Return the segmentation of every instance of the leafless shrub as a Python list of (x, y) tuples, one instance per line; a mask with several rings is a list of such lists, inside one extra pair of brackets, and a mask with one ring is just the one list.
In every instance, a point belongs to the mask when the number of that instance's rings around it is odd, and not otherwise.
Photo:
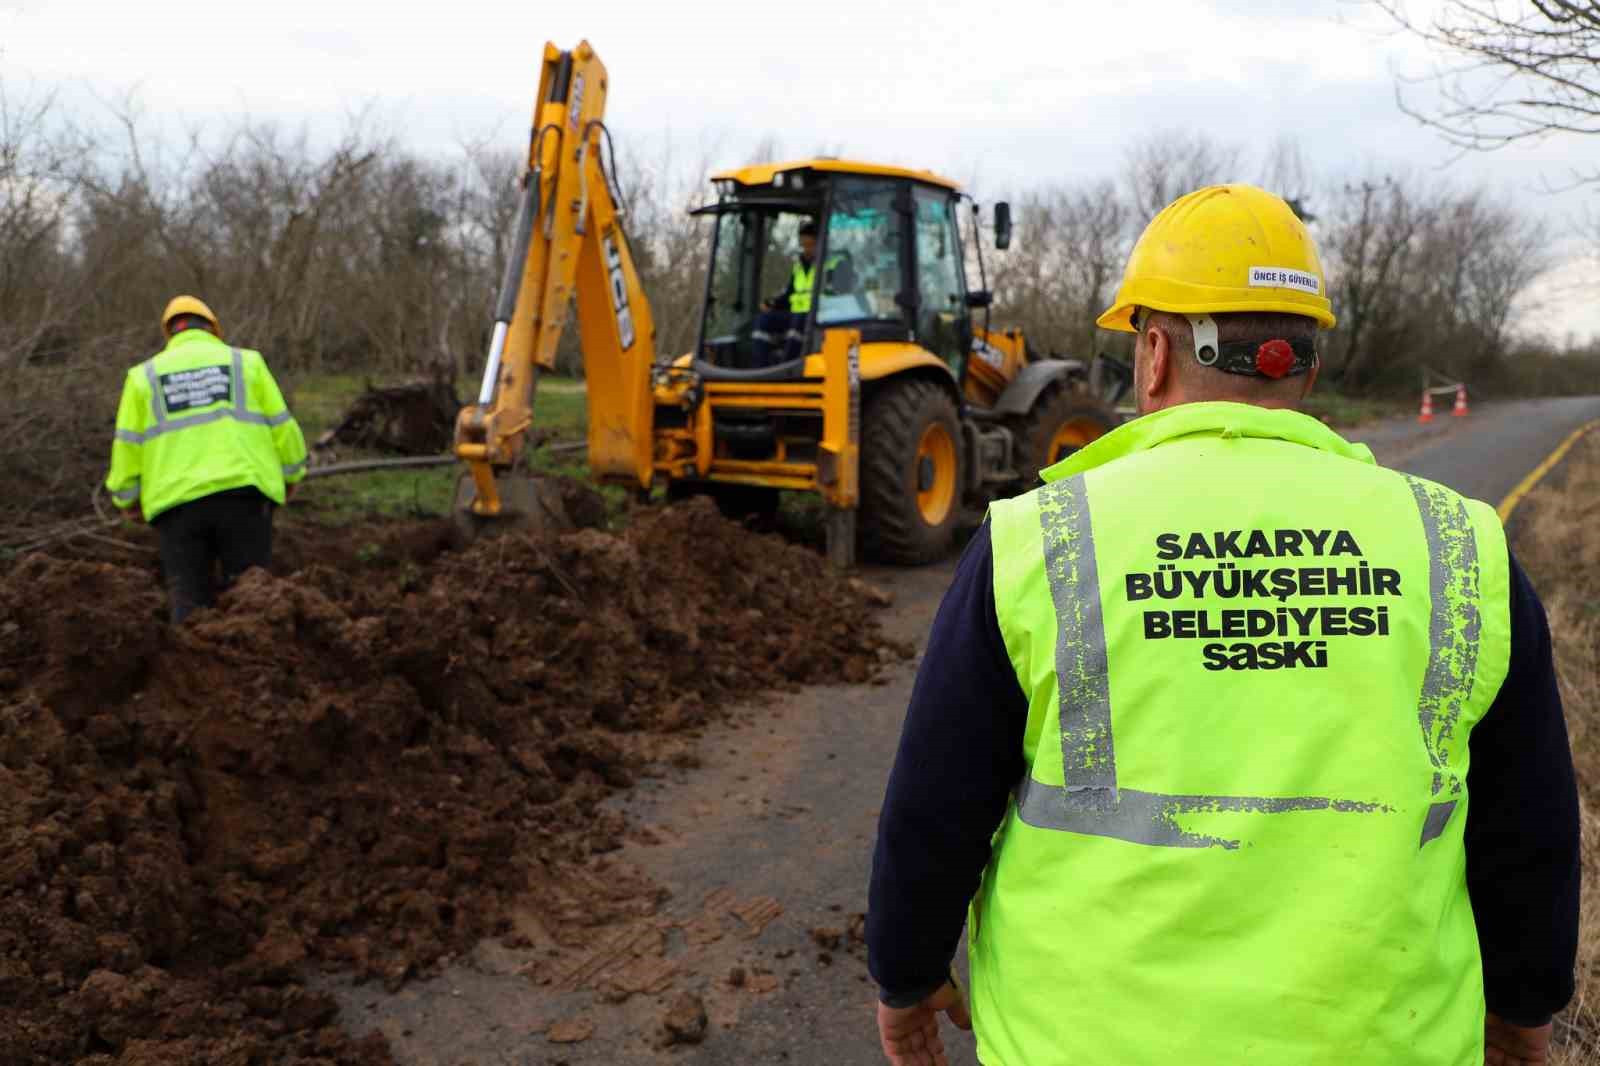
[[(1326, 383), (1349, 393), (1413, 389), (1424, 365), (1468, 381), (1488, 395), (1528, 390), (1535, 378), (1528, 341), (1511, 335), (1515, 312), (1551, 264), (1546, 229), (1487, 193), (1384, 176), (1350, 182), (1319, 180), (1294, 141), (1282, 138), (1265, 146), (1254, 169), (1241, 148), (1217, 145), (1196, 134), (1167, 132), (1136, 142), (1128, 149), (1124, 177), (1027, 190), (1016, 201), (1017, 235), (1013, 250), (996, 257), (997, 319), (1021, 326), (1038, 346), (1082, 357), (1099, 351), (1126, 352), (1127, 342), (1096, 331), (1093, 320), (1111, 301), (1129, 251), (1149, 218), (1173, 199), (1204, 184), (1240, 180), (1246, 175), (1287, 199), (1311, 227), (1319, 242), (1338, 328), (1322, 341)], [(1547, 352), (1536, 379), (1545, 387), (1578, 388), (1579, 378)]]
[(1026, 192), (1016, 205), (1015, 250), (1000, 257), (993, 279), (1002, 319), (1021, 326), (1038, 347), (1079, 355), (1095, 352), (1098, 339), (1094, 322), (1110, 301), (1137, 231), (1134, 206), (1107, 180), (1079, 186), (1057, 186)]
[[(67, 509), (100, 476), (120, 374), (160, 344), (155, 315), (170, 295), (189, 290), (212, 302), (229, 337), (262, 350), (287, 385), (310, 373), (473, 378), (481, 367), (525, 161), (520, 144), (498, 142), (424, 158), (359, 114), (331, 141), (263, 123), (159, 132), (132, 102), (114, 104), (107, 120), (87, 134), (47, 94), (23, 97), (0, 84), (0, 370), (12, 374), (0, 403), (0, 433), (17, 448), (0, 459), (0, 471), (30, 492), (29, 509)], [(1326, 343), (1330, 380), (1352, 392), (1407, 387), (1424, 364), (1508, 391), (1524, 381), (1568, 389), (1584, 384), (1583, 359), (1556, 356), (1511, 334), (1512, 311), (1545, 264), (1539, 229), (1487, 195), (1382, 179), (1318, 185), (1293, 141), (1277, 141), (1255, 155), (1188, 133), (1158, 133), (1130, 146), (1123, 174), (1026, 190), (1016, 198), (1018, 235), (1011, 252), (988, 255), (996, 301), (992, 324), (1023, 327), (1034, 349), (1081, 356), (1126, 350), (1126, 340), (1094, 329), (1094, 318), (1110, 302), (1129, 251), (1146, 220), (1168, 201), (1202, 183), (1253, 176), (1297, 202), (1322, 242), (1340, 328)], [(708, 197), (709, 152), (685, 152), (666, 138), (641, 151), (604, 154), (621, 195), (622, 218), (655, 316), (657, 353), (668, 359), (693, 347), (705, 277), (706, 223), (687, 214)], [(574, 327), (564, 337), (557, 364), (568, 373), (582, 373), (582, 347)]]

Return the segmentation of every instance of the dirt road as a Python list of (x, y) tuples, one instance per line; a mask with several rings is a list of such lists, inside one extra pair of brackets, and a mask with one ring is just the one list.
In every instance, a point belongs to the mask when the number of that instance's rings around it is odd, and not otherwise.
[[(878, 806), (914, 673), (914, 663), (892, 668), (880, 685), (812, 688), (775, 697), (708, 731), (698, 747), (702, 766), (633, 789), (619, 805), (639, 828), (616, 858), (635, 864), (671, 891), (659, 912), (600, 936), (587, 957), (563, 956), (527, 927), (531, 948), (509, 949), (490, 942), (434, 979), (390, 996), (377, 987), (336, 986), (346, 1025), (359, 1032), (382, 1029), (402, 1062), (425, 1064), (645, 1063), (676, 1060), (713, 1064), (777, 1063), (866, 1066), (880, 1062), (871, 1017), (872, 992), (857, 938)], [(1425, 427), (1408, 418), (1378, 423), (1350, 435), (1370, 443), (1381, 462), (1433, 478), (1495, 504), (1575, 427), (1600, 415), (1600, 397), (1480, 406), (1468, 419), (1439, 418)], [(949, 564), (918, 570), (872, 570), (865, 576), (896, 597), (885, 619), (891, 634), (921, 642), (953, 567)], [(700, 999), (708, 1018), (702, 1042), (670, 1045), (663, 1018), (685, 992)], [(681, 1001), (671, 1015), (680, 1032), (695, 1033), (695, 1004)], [(957, 1037), (952, 1063), (972, 1064), (970, 1038)], [(576, 886), (574, 892), (604, 891), (604, 885)]]

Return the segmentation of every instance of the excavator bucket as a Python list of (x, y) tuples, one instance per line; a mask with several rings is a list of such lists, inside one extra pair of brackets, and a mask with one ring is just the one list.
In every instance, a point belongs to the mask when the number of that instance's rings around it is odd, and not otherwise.
[(494, 479), (498, 510), (488, 513), (480, 506), (478, 488), (470, 473), (464, 473), (458, 478), (452, 510), (457, 543), (461, 546), (471, 544), (485, 535), (514, 531), (553, 535), (575, 528), (556, 482), (550, 478), (514, 471), (498, 475)]

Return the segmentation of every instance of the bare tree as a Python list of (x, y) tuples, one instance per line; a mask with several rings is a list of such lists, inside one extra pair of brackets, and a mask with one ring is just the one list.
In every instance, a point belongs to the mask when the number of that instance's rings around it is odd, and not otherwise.
[(1329, 381), (1348, 392), (1406, 385), (1424, 365), (1478, 383), (1510, 384), (1518, 373), (1506, 356), (1515, 343), (1510, 331), (1515, 308), (1549, 267), (1548, 238), (1542, 225), (1499, 203), (1480, 189), (1463, 192), (1385, 177), (1346, 185), (1328, 194), (1331, 206), (1323, 222), (1322, 244), (1338, 326), (1325, 348)]
[(1274, 140), (1264, 152), (1259, 170), (1258, 184), (1284, 198), (1301, 218), (1307, 222), (1314, 221), (1316, 216), (1310, 212), (1310, 200), (1318, 184), (1318, 179), (1298, 140), (1288, 134)]
[[(1395, 24), (1451, 57), (1429, 80), (1439, 88), (1438, 106), (1420, 106), (1399, 93), (1402, 110), (1440, 133), (1451, 144), (1467, 150), (1494, 150), (1515, 142), (1559, 133), (1600, 134), (1600, 4), (1587, 0), (1528, 0), (1510, 3), (1499, 0), (1445, 0), (1428, 19), (1413, 18), (1404, 0), (1372, 0)], [(1578, 175), (1582, 181), (1600, 181), (1600, 170)]]
[(1055, 186), (1026, 193), (1017, 203), (1016, 237), (1011, 251), (998, 254), (994, 278), (1000, 322), (1021, 327), (1034, 345), (1087, 357), (1097, 349), (1095, 319), (1109, 300), (1137, 231), (1134, 209), (1109, 179), (1080, 185)]
[(0, 81), (0, 369), (52, 347), (50, 334), (68, 309), (67, 280), (72, 268), (67, 227), (75, 190), (73, 177), (88, 146), (55, 121), (57, 105), (53, 94), (22, 98)]
[(1421, 196), (1405, 183), (1386, 178), (1345, 185), (1334, 193), (1321, 248), (1330, 278), (1329, 287), (1339, 321), (1337, 331), (1325, 346), (1328, 378), (1333, 383), (1355, 387), (1361, 383), (1379, 348), (1406, 345), (1405, 329), (1409, 318), (1404, 282), (1417, 250), (1417, 237), (1428, 223), (1428, 209), (1420, 204)]
[(1149, 135), (1134, 143), (1127, 151), (1125, 161), (1126, 180), (1132, 207), (1141, 220), (1147, 221), (1178, 197), (1201, 187), (1237, 179), (1240, 175), (1243, 151), (1240, 146), (1219, 143), (1198, 132), (1168, 130)]

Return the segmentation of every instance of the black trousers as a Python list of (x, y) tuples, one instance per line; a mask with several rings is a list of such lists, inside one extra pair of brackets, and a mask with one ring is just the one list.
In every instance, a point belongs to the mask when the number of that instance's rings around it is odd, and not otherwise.
[(769, 309), (761, 312), (757, 317), (752, 337), (753, 369), (774, 366), (786, 361), (798, 358), (801, 352), (806, 315), (783, 309)]
[(218, 587), (214, 572), (220, 562), (222, 587), (226, 587), (251, 566), (266, 567), (270, 565), (273, 503), (255, 489), (246, 488), (214, 494), (171, 508), (157, 517), (153, 523), (159, 534), (160, 561), (170, 597), (172, 622), (180, 622), (197, 607), (213, 605)]

